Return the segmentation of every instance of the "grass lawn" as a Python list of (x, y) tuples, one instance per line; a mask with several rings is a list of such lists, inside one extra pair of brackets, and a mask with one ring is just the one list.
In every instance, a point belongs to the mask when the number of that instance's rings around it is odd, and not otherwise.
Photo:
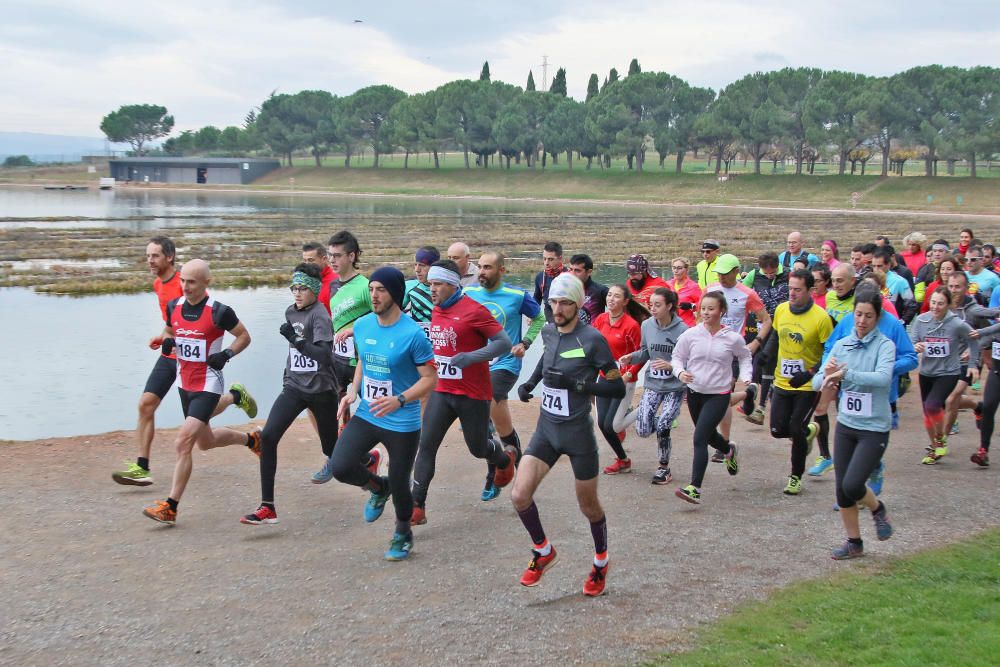
[[(851, 665), (920, 665), (975, 666), (997, 664), (1000, 654), (1000, 530), (991, 530), (967, 541), (870, 567), (860, 567), (864, 560), (844, 564), (844, 573), (825, 581), (802, 582), (776, 592), (768, 601), (748, 605), (702, 631), (697, 641), (699, 647), (685, 653), (665, 654), (648, 664), (677, 666), (710, 665), (796, 666)], [(684, 604), (698, 604), (691, 599)]]

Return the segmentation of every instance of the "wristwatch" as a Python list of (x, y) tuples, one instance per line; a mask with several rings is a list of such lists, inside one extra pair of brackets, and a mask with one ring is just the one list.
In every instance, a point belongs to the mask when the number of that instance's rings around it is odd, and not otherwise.
[(407, 401), (405, 395), (401, 394), (397, 396), (397, 398), (400, 407), (404, 407), (406, 405)]

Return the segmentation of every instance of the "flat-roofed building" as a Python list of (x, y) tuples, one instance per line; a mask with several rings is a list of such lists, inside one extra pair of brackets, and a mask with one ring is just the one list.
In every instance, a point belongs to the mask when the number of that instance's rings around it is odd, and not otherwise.
[(180, 183), (189, 184), (248, 184), (272, 171), (280, 168), (280, 160), (270, 158), (201, 158), (169, 157), (112, 158), (109, 162), (111, 176), (120, 182)]

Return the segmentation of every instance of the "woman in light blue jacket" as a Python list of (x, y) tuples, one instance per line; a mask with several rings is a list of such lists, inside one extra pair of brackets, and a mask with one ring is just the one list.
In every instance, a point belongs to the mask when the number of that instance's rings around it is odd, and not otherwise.
[(882, 306), (881, 295), (873, 291), (864, 291), (855, 295), (854, 315), (855, 325), (851, 334), (836, 343), (825, 365), (813, 379), (813, 388), (818, 391), (828, 387), (839, 387), (838, 417), (834, 441), (834, 462), (837, 501), (847, 537), (845, 544), (833, 551), (832, 557), (837, 560), (859, 557), (864, 553), (859, 524), (858, 503), (862, 504), (871, 510), (878, 539), (882, 541), (891, 538), (892, 531), (885, 506), (866, 485), (867, 479), (879, 464), (887, 446), (891, 425), (891, 414), (889, 398), (895, 360), (895, 345), (877, 328)]

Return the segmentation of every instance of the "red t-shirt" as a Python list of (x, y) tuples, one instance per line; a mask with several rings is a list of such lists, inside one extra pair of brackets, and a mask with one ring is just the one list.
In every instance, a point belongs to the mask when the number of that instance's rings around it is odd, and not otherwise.
[[(154, 279), (153, 288), (157, 296), (162, 317), (165, 323), (167, 322), (167, 306), (172, 300), (180, 298), (183, 294), (179, 273), (175, 271), (173, 275), (164, 282), (159, 278)], [(162, 355), (172, 359), (176, 358), (175, 353), (168, 355)]]
[[(629, 315), (625, 313), (615, 322), (611, 324), (609, 312), (604, 312), (598, 316), (592, 325), (604, 336), (608, 343), (614, 359), (616, 360), (625, 355), (639, 350), (641, 346), (641, 332), (639, 324)], [(632, 375), (632, 382), (636, 381), (641, 365), (630, 365), (621, 369), (623, 374), (629, 371)]]
[(496, 336), (503, 328), (486, 307), (469, 297), (464, 296), (446, 310), (436, 305), (432, 312), (429, 337), (433, 347), (438, 373), (436, 391), (467, 396), (479, 400), (489, 400), (493, 397), (488, 360), (459, 369), (449, 363), (451, 357), (460, 352), (470, 352), (478, 350), (486, 345), (489, 338)]
[(670, 289), (669, 284), (659, 277), (647, 276), (642, 286), (639, 290), (634, 289), (630, 280), (626, 280), (626, 285), (633, 298), (648, 309), (651, 296), (655, 289), (662, 287)]
[(331, 283), (340, 277), (328, 265), (323, 268), (321, 275), (321, 289), (316, 299), (322, 303), (329, 314), (331, 313), (330, 303), (331, 297)]

